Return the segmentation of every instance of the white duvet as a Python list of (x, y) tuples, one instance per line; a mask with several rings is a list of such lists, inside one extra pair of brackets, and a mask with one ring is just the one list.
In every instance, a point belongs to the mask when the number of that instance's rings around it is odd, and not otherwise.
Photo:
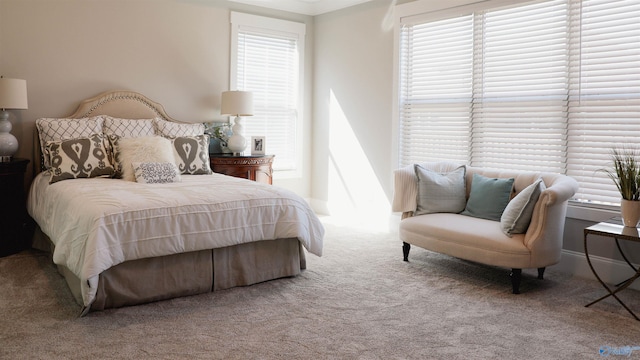
[(95, 298), (99, 273), (124, 261), (234, 245), (248, 242), (281, 238), (297, 238), (309, 252), (318, 256), (322, 255), (324, 229), (318, 218), (303, 199), (290, 191), (269, 185), (218, 174), (206, 175), (182, 175), (182, 182), (166, 184), (142, 184), (116, 179), (101, 178), (66, 180), (48, 184), (49, 173), (41, 173), (34, 180), (28, 197), (28, 212), (55, 244), (53, 263), (65, 266), (80, 278), (84, 305), (89, 306)]

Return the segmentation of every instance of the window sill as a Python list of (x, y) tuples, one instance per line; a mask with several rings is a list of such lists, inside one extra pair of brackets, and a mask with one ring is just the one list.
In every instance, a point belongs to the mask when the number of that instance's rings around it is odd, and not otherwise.
[(607, 209), (590, 207), (576, 204), (569, 203), (567, 208), (567, 212), (566, 217), (575, 219), (588, 221), (597, 222), (605, 221), (615, 216), (619, 216), (620, 212), (618, 207), (612, 207)]

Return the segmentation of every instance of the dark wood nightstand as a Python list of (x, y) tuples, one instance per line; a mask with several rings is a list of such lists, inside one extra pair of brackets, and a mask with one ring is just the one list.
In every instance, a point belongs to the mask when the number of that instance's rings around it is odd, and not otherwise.
[(259, 155), (237, 156), (230, 154), (210, 154), (210, 163), (211, 167), (214, 172), (264, 183), (272, 184), (272, 164), (274, 159), (274, 155)]
[(0, 162), (0, 196), (3, 200), (0, 209), (0, 257), (16, 253), (27, 248), (28, 240), (28, 217), (26, 209), (26, 200), (24, 188), (24, 176), (29, 159), (14, 158), (9, 162)]

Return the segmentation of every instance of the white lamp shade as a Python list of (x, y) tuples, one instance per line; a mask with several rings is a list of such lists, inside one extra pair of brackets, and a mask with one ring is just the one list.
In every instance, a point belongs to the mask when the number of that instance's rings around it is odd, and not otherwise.
[(6, 78), (0, 78), (0, 109), (28, 109), (26, 81), (27, 80)]
[(253, 116), (253, 94), (248, 91), (226, 91), (222, 93), (221, 106), (221, 115), (247, 116)]

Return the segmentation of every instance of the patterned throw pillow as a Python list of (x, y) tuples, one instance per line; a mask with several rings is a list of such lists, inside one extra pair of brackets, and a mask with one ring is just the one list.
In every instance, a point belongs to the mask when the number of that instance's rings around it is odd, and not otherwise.
[(38, 133), (43, 161), (44, 169), (50, 169), (49, 157), (45, 156), (46, 145), (50, 142), (89, 137), (94, 134), (102, 133), (104, 119), (101, 115), (95, 117), (74, 119), (68, 118), (40, 118), (36, 120), (36, 126)]
[(160, 163), (158, 162), (142, 163), (137, 162), (132, 164), (133, 165), (136, 182), (141, 183), (147, 183), (151, 184), (156, 183), (167, 183), (180, 182), (181, 178), (178, 169), (174, 163)]
[(47, 143), (45, 153), (45, 158), (48, 157), (51, 165), (51, 174), (50, 183), (54, 183), (61, 180), (81, 178), (91, 178), (101, 176), (112, 176), (114, 172), (113, 168), (107, 157), (103, 142), (103, 138), (102, 134), (95, 134), (89, 137), (58, 141), (54, 141)]
[(209, 152), (209, 137), (208, 133), (203, 135), (184, 137), (172, 137), (171, 139), (176, 163), (181, 174), (187, 174), (196, 175), (213, 173), (210, 167)]
[(205, 129), (204, 124), (200, 123), (177, 123), (164, 120), (165, 119), (157, 118), (153, 120), (157, 134), (167, 137), (177, 137), (194, 136), (203, 135)]
[(117, 146), (121, 136), (114, 134), (105, 134), (105, 146), (107, 153), (108, 158), (114, 168), (114, 178), (122, 178), (122, 166), (119, 157), (119, 153), (117, 150)]
[(124, 119), (105, 116), (103, 130), (105, 135), (114, 134), (122, 138), (131, 138), (149, 136), (155, 136), (155, 129), (153, 119)]

